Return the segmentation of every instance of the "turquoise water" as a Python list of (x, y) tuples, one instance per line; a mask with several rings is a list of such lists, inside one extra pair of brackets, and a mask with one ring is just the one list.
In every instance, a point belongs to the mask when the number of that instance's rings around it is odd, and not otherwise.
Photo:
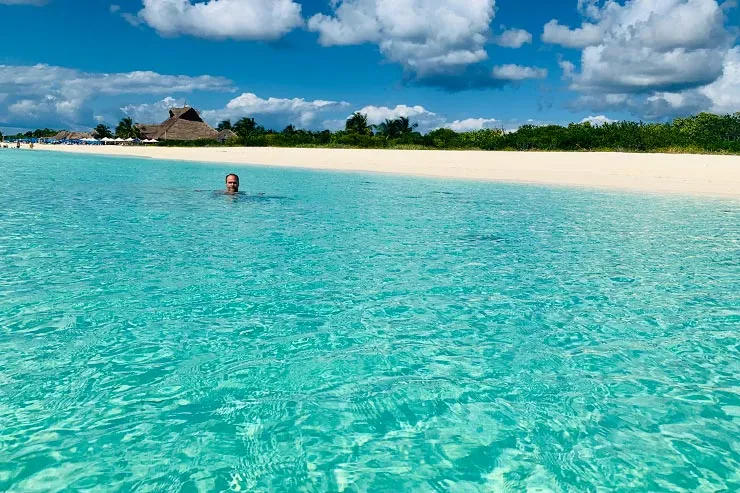
[(0, 149), (0, 491), (276, 491), (467, 492), (738, 491), (740, 484), (740, 203), (721, 200), (253, 167), (238, 169), (246, 196), (237, 199), (194, 189), (219, 189), (230, 167)]

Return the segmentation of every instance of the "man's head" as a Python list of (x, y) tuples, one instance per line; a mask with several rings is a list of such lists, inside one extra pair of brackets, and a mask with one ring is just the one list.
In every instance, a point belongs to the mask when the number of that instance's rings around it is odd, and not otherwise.
[(225, 180), (226, 182), (226, 190), (230, 193), (234, 193), (238, 192), (239, 188), (239, 179), (238, 175), (234, 174), (227, 175)]

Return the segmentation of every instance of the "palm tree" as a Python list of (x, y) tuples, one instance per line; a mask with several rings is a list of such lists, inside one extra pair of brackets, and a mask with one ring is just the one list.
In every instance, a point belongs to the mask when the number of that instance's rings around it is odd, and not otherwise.
[(392, 139), (396, 138), (400, 136), (400, 131), (399, 120), (384, 119), (385, 121), (377, 125), (376, 128), (379, 135), (383, 136), (387, 139)]
[(257, 129), (257, 125), (254, 119), (249, 117), (245, 117), (240, 119), (233, 125), (232, 130), (239, 135), (243, 136), (252, 133)]
[(408, 117), (401, 117), (395, 120), (398, 131), (400, 135), (406, 135), (412, 133), (414, 129), (418, 127), (418, 123), (411, 123)]
[(285, 134), (289, 135), (293, 135), (297, 132), (295, 127), (293, 124), (289, 124), (283, 129), (282, 133)]
[(387, 138), (385, 139), (395, 139), (413, 133), (414, 129), (418, 127), (418, 123), (411, 123), (408, 117), (402, 117), (395, 119), (387, 119), (383, 122), (375, 126), (379, 134)]
[(126, 139), (131, 138), (137, 139), (141, 138), (141, 131), (134, 123), (130, 117), (126, 117), (121, 119), (115, 130), (115, 135), (120, 138)]
[(219, 123), (216, 129), (217, 131), (230, 130), (232, 129), (232, 125), (230, 119), (226, 119), (228, 120), (224, 120)]
[(97, 125), (93, 131), (93, 136), (98, 139), (109, 138), (113, 137), (113, 133), (111, 131), (110, 127), (102, 123)]
[(368, 124), (367, 114), (363, 114), (358, 112), (354, 112), (352, 116), (347, 119), (345, 125), (345, 130), (349, 133), (363, 135), (372, 135), (372, 128)]

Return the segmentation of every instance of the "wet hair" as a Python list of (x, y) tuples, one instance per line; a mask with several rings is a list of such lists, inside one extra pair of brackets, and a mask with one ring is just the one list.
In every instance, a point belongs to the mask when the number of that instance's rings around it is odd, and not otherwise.
[(236, 178), (238, 184), (239, 182), (239, 176), (235, 174), (231, 173), (226, 176), (225, 181), (228, 182), (228, 178), (232, 176)]

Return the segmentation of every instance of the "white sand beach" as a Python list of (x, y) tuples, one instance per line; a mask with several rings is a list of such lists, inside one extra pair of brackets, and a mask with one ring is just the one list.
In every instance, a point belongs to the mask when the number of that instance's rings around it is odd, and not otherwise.
[(37, 149), (64, 152), (126, 156), (173, 160), (228, 163), (236, 165), (260, 165), (357, 172), (370, 172), (480, 180), (628, 190), (645, 192), (691, 194), (733, 198), (740, 198), (740, 156), (608, 153), (450, 151), (368, 150), (348, 149), (222, 147), (210, 148), (188, 148), (125, 146), (90, 146), (38, 145)]

